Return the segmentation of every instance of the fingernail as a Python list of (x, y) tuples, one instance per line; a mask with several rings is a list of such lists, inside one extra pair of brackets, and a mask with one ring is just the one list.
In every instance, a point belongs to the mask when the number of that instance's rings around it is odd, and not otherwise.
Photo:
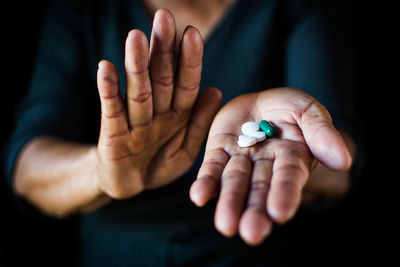
[(183, 33), (184, 33), (191, 28), (197, 29), (192, 25), (187, 25), (184, 30)]
[(100, 60), (98, 64), (98, 69), (101, 69), (104, 63), (104, 60)]
[(196, 189), (196, 185), (195, 185), (193, 186), (192, 186), (189, 192), (190, 198), (193, 203), (198, 207), (200, 207), (204, 206), (205, 203), (203, 203), (204, 201), (203, 202), (199, 193)]

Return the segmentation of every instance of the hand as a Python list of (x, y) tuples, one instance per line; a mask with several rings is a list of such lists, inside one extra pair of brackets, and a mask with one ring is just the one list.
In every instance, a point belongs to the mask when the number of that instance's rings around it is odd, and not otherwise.
[[(217, 115), (210, 129), (204, 159), (196, 180), (191, 187), (190, 196), (193, 202), (198, 206), (202, 206), (219, 192), (219, 197), (215, 213), (215, 226), (223, 235), (232, 236), (239, 230), (240, 235), (248, 244), (255, 245), (261, 243), (271, 231), (272, 223), (283, 223), (292, 218), (301, 202), (302, 189), (306, 184), (314, 158), (327, 167), (334, 170), (347, 170), (351, 165), (352, 160), (348, 148), (338, 131), (334, 128), (328, 111), (314, 98), (300, 90), (291, 88), (276, 88), (257, 93), (242, 95), (229, 102)], [(239, 148), (236, 141), (241, 132), (241, 126), (243, 122), (267, 120), (278, 128), (278, 137), (270, 138), (249, 148)]]
[(179, 52), (179, 61), (176, 74), (174, 68), (174, 55), (176, 28), (173, 16), (166, 10), (159, 10), (155, 14), (150, 46), (145, 35), (140, 30), (132, 30), (126, 40), (125, 68), (126, 72), (127, 88), (126, 100), (124, 101), (119, 90), (119, 81), (116, 69), (109, 61), (100, 61), (98, 73), (98, 88), (100, 96), (102, 113), (100, 137), (97, 149), (99, 186), (106, 194), (114, 198), (128, 198), (148, 188), (160, 187), (178, 178), (193, 164), (221, 101), (221, 93), (213, 88), (206, 89), (197, 99), (202, 67), (203, 42), (199, 31), (193, 27), (187, 27), (183, 35)]

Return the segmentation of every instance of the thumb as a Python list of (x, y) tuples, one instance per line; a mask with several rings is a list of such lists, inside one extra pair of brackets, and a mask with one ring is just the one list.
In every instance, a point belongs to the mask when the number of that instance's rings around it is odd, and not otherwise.
[(322, 104), (315, 100), (305, 109), (301, 117), (300, 124), (305, 140), (315, 158), (325, 165), (327, 167), (334, 170), (347, 170), (352, 165), (352, 158), (349, 150), (339, 131), (333, 126), (331, 117), (329, 113)]
[(196, 158), (200, 150), (204, 140), (208, 132), (212, 122), (221, 104), (222, 95), (220, 91), (216, 88), (208, 88), (201, 93), (198, 97), (195, 103), (193, 108), (191, 117), (188, 126), (188, 130), (183, 144), (183, 148), (187, 151), (188, 155), (193, 159)]

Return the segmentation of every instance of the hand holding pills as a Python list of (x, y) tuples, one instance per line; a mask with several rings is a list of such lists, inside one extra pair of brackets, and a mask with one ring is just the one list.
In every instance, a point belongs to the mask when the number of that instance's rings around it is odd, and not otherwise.
[[(322, 164), (333, 170), (347, 170), (351, 165), (352, 160), (348, 149), (340, 134), (334, 127), (328, 111), (314, 98), (300, 90), (292, 88), (275, 88), (256, 93), (238, 96), (225, 105), (219, 112), (213, 122), (209, 133), (204, 159), (196, 180), (191, 187), (190, 196), (195, 205), (202, 206), (217, 194), (218, 198), (215, 214), (215, 225), (218, 231), (227, 236), (232, 236), (238, 232), (245, 242), (252, 245), (259, 244), (270, 234), (273, 224), (286, 222), (294, 216), (301, 202), (302, 190), (309, 178), (311, 164), (315, 158)], [(265, 136), (275, 136), (270, 138)]]

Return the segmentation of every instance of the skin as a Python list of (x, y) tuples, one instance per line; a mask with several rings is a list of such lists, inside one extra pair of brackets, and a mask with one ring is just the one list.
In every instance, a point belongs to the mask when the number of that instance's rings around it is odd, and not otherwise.
[[(83, 213), (95, 210), (105, 205), (112, 199), (124, 199), (132, 197), (148, 189), (161, 187), (177, 179), (189, 169), (197, 156), (205, 138), (209, 132), (205, 157), (197, 178), (190, 191), (190, 196), (195, 205), (202, 206), (213, 197), (220, 194), (215, 214), (215, 224), (218, 231), (227, 236), (231, 236), (238, 232), (246, 243), (253, 245), (261, 243), (269, 234), (273, 223), (284, 223), (293, 217), (304, 195), (306, 201), (314, 201), (319, 195), (331, 198), (344, 194), (348, 189), (349, 174), (354, 146), (350, 136), (338, 132), (333, 126), (328, 112), (317, 100), (300, 90), (292, 88), (280, 88), (239, 96), (231, 101), (218, 112), (221, 100), (221, 92), (215, 88), (208, 88), (198, 95), (202, 67), (203, 41), (200, 32), (194, 27), (185, 27), (179, 46), (179, 66), (174, 70), (177, 28), (173, 15), (165, 9), (159, 9), (155, 14), (150, 46), (143, 32), (137, 29), (130, 31), (126, 40), (125, 66), (127, 81), (127, 97), (124, 101), (119, 91), (119, 80), (117, 71), (111, 62), (104, 60), (99, 63), (98, 76), (98, 89), (101, 102), (101, 126), (98, 144), (89, 146), (73, 143), (53, 137), (41, 136), (32, 139), (25, 147), (18, 159), (14, 176), (14, 191), (46, 214), (61, 218), (77, 213)], [(250, 148), (239, 148), (236, 143), (241, 123), (251, 120), (258, 121), (262, 119), (270, 120), (278, 129), (278, 136)], [(321, 163), (311, 172), (312, 163), (317, 161)]]
[(127, 97), (124, 102), (119, 91), (119, 81), (116, 69), (111, 62), (104, 60), (99, 63), (98, 76), (98, 87), (101, 104), (101, 126), (98, 144), (94, 146), (83, 146), (52, 137), (41, 136), (34, 139), (26, 145), (17, 162), (14, 178), (14, 188), (17, 194), (25, 198), (45, 213), (57, 217), (64, 217), (74, 213), (90, 211), (102, 206), (112, 198), (123, 199), (131, 197), (147, 189), (156, 188), (167, 184), (181, 176), (193, 163), (202, 145), (212, 121), (220, 105), (222, 95), (216, 88), (207, 88), (198, 97), (198, 92), (202, 66), (203, 42), (199, 31), (193, 27), (186, 27), (180, 46), (178, 69), (174, 71), (175, 22), (171, 13), (165, 10), (159, 10), (155, 15), (150, 47), (144, 33), (139, 30), (131, 30), (126, 40), (125, 66), (127, 81)]
[[(167, 9), (173, 13), (175, 18), (177, 28), (176, 31), (177, 32), (176, 39), (181, 41), (182, 34), (186, 25), (194, 25), (200, 32), (204, 40), (207, 40), (210, 34), (226, 13), (228, 9), (232, 7), (236, 0), (141, 0), (151, 17), (158, 9), (162, 8)], [(178, 49), (178, 44), (175, 48)]]
[[(210, 130), (203, 163), (199, 171), (197, 179), (193, 184), (190, 191), (191, 200), (198, 206), (202, 206), (214, 196), (219, 194), (215, 215), (215, 227), (225, 236), (233, 236), (238, 231), (242, 238), (250, 245), (256, 245), (262, 242), (270, 233), (273, 223), (285, 223), (293, 217), (301, 202), (303, 189), (309, 181), (308, 199), (325, 191), (348, 190), (349, 169), (352, 162), (352, 156), (342, 136), (333, 126), (329, 113), (317, 100), (300, 90), (293, 88), (275, 88), (258, 93), (242, 95), (229, 102), (217, 115)], [(241, 133), (240, 125), (247, 121), (259, 121), (263, 119), (269, 120), (278, 130), (278, 136), (267, 140), (249, 148), (241, 148), (237, 146), (237, 138)], [(314, 169), (314, 175), (310, 175), (313, 163), (316, 160), (322, 164)], [(323, 184), (336, 179), (335, 185), (328, 186)]]

